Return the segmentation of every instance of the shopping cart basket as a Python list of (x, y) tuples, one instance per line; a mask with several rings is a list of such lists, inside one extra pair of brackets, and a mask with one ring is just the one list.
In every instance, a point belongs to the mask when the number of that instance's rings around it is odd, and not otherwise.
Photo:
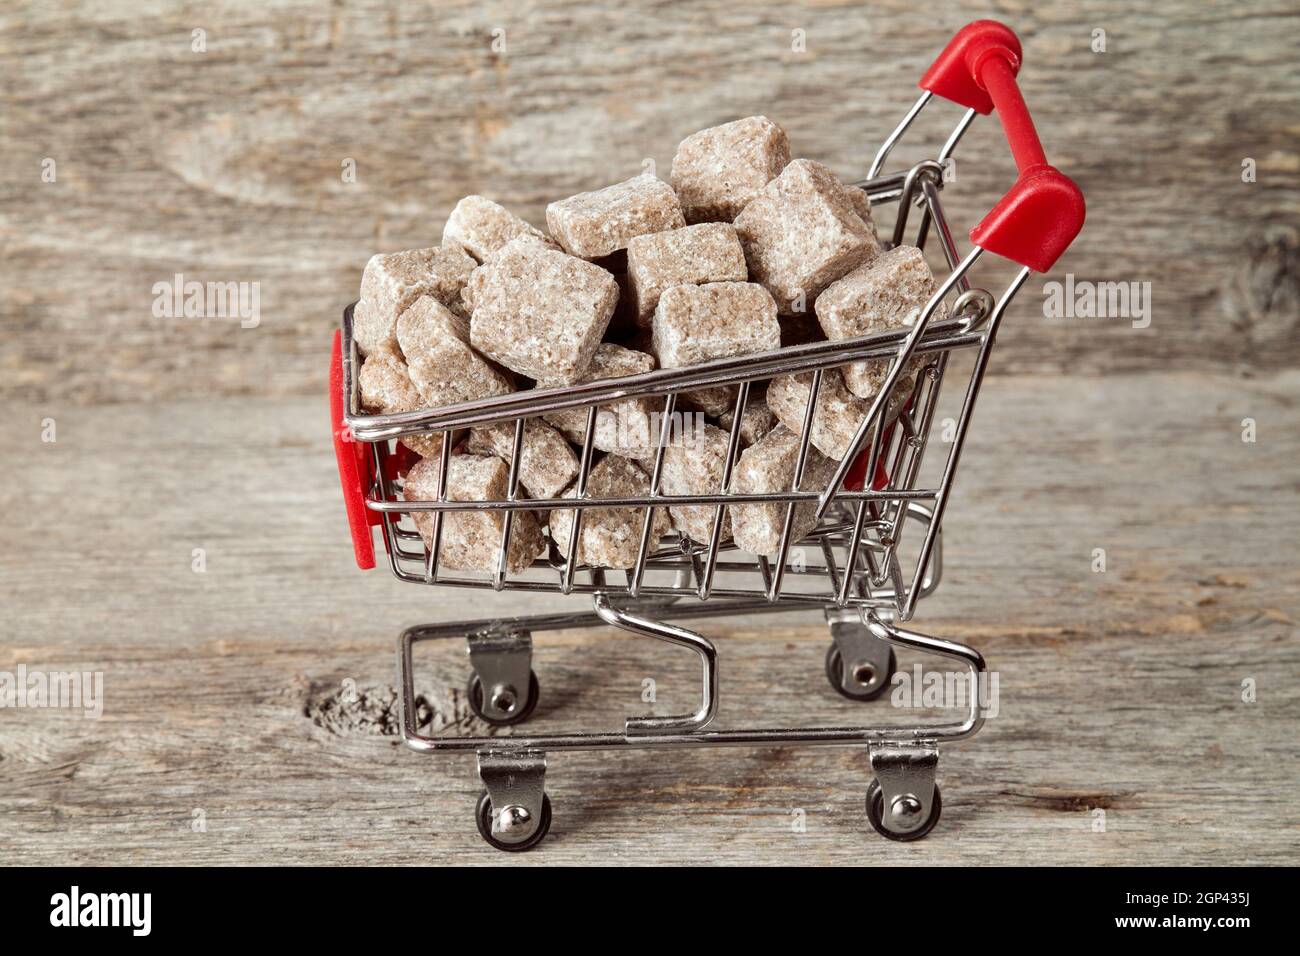
[[(922, 94), (879, 150), (861, 187), (874, 207), (898, 203), (891, 244), (902, 243), (915, 207), (917, 247), (934, 235), (950, 270), (913, 324), (900, 330), (558, 388), (540, 388), (455, 406), (384, 415), (362, 414), (357, 388), (358, 353), (352, 339), (352, 306), (335, 335), (330, 387), (335, 445), (358, 565), (375, 566), (372, 527), (380, 527), (389, 565), (398, 579), (426, 585), (591, 595), (593, 611), (415, 626), (401, 634), (398, 651), (402, 735), (418, 752), (475, 752), (484, 787), (475, 813), (479, 832), (502, 850), (526, 850), (545, 837), (552, 815), (544, 784), (546, 753), (559, 750), (816, 744), (867, 747), (874, 776), (865, 800), (874, 829), (893, 840), (915, 840), (933, 829), (942, 808), (935, 775), (939, 743), (975, 735), (983, 722), (983, 657), (970, 646), (905, 629), (919, 599), (934, 591), (941, 574), (941, 526), (970, 421), (999, 325), (1028, 274), (1048, 270), (1082, 227), (1085, 204), (1075, 184), (1048, 164), (1016, 82), (1022, 51), (1013, 31), (994, 21), (977, 21), (962, 29), (921, 79)], [(604, 624), (695, 650), (703, 666), (700, 706), (693, 714), (628, 718), (621, 730), (444, 738), (424, 735), (417, 724), (412, 663), (413, 645), (436, 638), (465, 637), (472, 671), (467, 692), (471, 707), (488, 724), (517, 724), (530, 714), (540, 691), (532, 666), (532, 633)], [(718, 709), (718, 669), (715, 645), (677, 620), (803, 608), (822, 610), (831, 633), (826, 672), (835, 689), (852, 700), (870, 700), (888, 687), (894, 667), (893, 644), (953, 659), (969, 671), (969, 705), (960, 721), (906, 726), (716, 729), (709, 726)], [(772, 378), (798, 373), (811, 377), (791, 491), (742, 495), (732, 490), (743, 418), (753, 390)], [(1020, 172), (1016, 184), (970, 234), (972, 248), (963, 255), (952, 235), (940, 199), (946, 165), (973, 119), (996, 108)], [(667, 496), (661, 489), (661, 468), (677, 401), (685, 391), (724, 386), (735, 389), (724, 478), (716, 492)], [(647, 495), (602, 498), (588, 491), (597, 407), (632, 399), (652, 399), (663, 407)], [(826, 487), (808, 491), (803, 480), (817, 395), (826, 371), (868, 359), (893, 359), (881, 388)], [(525, 421), (545, 413), (584, 410), (586, 425), (574, 497), (532, 501), (517, 493)], [(468, 502), (449, 500), (445, 483), (455, 435), (470, 427), (512, 424), (514, 439), (505, 499)], [(450, 573), (438, 563), (443, 516), (464, 509), (499, 509), (503, 531), (495, 573)], [(610, 571), (577, 562), (583, 513), (592, 508), (644, 509), (639, 556), (630, 571)], [(974, 350), (974, 359), (939, 482), (927, 488), (918, 482), (938, 397), (953, 350)], [(892, 148), (935, 95), (967, 108), (935, 159), (889, 175), (882, 171)], [(513, 514), (521, 509), (572, 514), (567, 548), (548, 539), (548, 553), (521, 573), (509, 569), (506, 554)], [(784, 532), (774, 555), (743, 554), (720, 533), (724, 508), (757, 502), (785, 506)], [(404, 500), (402, 476), (414, 457), (401, 442), (405, 435), (442, 432), (440, 494), (435, 500)], [(671, 504), (714, 507), (709, 541), (672, 533), (652, 545), (653, 514)], [(973, 285), (968, 273), (986, 251), (1022, 266), (999, 298)], [(921, 370), (911, 396), (890, 423), (887, 398), (919, 362)], [(792, 534), (796, 506), (815, 504), (817, 526), (797, 542)], [(414, 526), (413, 514), (431, 513), (432, 547)], [(900, 548), (907, 533), (920, 542), (914, 557)]]

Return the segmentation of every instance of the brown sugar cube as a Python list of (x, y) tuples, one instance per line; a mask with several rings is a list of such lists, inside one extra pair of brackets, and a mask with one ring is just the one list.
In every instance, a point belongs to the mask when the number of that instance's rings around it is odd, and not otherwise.
[[(849, 379), (853, 378), (860, 391), (870, 392), (865, 396), (860, 396), (866, 401), (873, 400), (880, 387), (884, 383), (892, 359), (875, 359), (843, 367), (841, 371), (847, 389)], [(914, 390), (916, 383), (916, 374), (929, 360), (925, 355), (914, 355), (896, 384), (887, 403), (887, 421), (893, 421)]]
[(725, 281), (746, 281), (747, 273), (744, 252), (731, 224), (710, 222), (636, 237), (629, 241), (627, 249), (628, 281), (638, 326), (648, 327), (660, 297), (666, 289), (678, 285)]
[(564, 252), (557, 242), (544, 234), (525, 233), (515, 237), (487, 256), (482, 263), (485, 266), (490, 266), (503, 257), (520, 252)]
[[(777, 419), (762, 396), (751, 395), (741, 416), (740, 439), (742, 447), (747, 447), (762, 439), (777, 423)], [(729, 433), (734, 421), (734, 407), (719, 415), (720, 427)]]
[(760, 285), (744, 282), (717, 282), (700, 285), (679, 285), (666, 290), (660, 299), (653, 318), (653, 343), (661, 365), (666, 368), (684, 367), (716, 359), (772, 350), (780, 348), (780, 330), (775, 301)]
[(423, 458), (434, 458), (441, 454), (442, 434), (435, 432), (423, 432), (404, 436), (399, 439), (401, 443)]
[(473, 271), (460, 293), (460, 297), (464, 312), (467, 316), (472, 314), (475, 294), (477, 290), (486, 280), (492, 265), (502, 257), (521, 256), (537, 252), (562, 251), (557, 243), (547, 237), (528, 234), (521, 234), (493, 252), (487, 255), (480, 266)]
[[(578, 457), (564, 437), (557, 430), (537, 419), (528, 419), (524, 425), (520, 461), (518, 472), (519, 482), (530, 498), (537, 499), (555, 498), (578, 473)], [(515, 427), (514, 423), (500, 423), (474, 428), (470, 432), (466, 448), (469, 453), (496, 456), (509, 465), (514, 449)]]
[[(626, 508), (588, 508), (583, 511), (577, 554), (578, 564), (626, 570), (635, 565), (645, 524), (645, 507)], [(586, 490), (591, 497), (628, 497), (649, 495), (650, 477), (634, 462), (617, 455), (607, 455), (589, 472)], [(551, 512), (549, 528), (561, 556), (567, 557), (574, 512), (558, 509)], [(655, 508), (648, 553), (657, 548), (661, 537), (670, 530), (670, 523), (664, 507)], [(576, 484), (562, 496), (571, 499), (576, 493)]]
[(751, 279), (764, 285), (773, 294), (783, 315), (805, 311), (828, 285), (879, 254), (879, 247), (873, 228), (864, 222), (847, 195), (847, 191), (830, 170), (820, 164), (802, 159), (793, 161), (736, 218), (735, 225), (746, 254)]
[(481, 263), (490, 255), (521, 235), (526, 235), (549, 242), (544, 233), (495, 202), (478, 195), (470, 195), (460, 200), (450, 215), (444, 227), (442, 241), (444, 246), (458, 246)]
[[(737, 463), (730, 490), (742, 494), (789, 492), (793, 485), (801, 436), (782, 425), (777, 425), (760, 441), (743, 451)], [(759, 555), (770, 555), (779, 550), (789, 502), (736, 504), (731, 506), (734, 541), (742, 550)], [(836, 464), (813, 448), (809, 448), (800, 491), (822, 491), (833, 476)], [(797, 504), (790, 540), (792, 545), (816, 527), (816, 500)]]
[[(871, 401), (855, 396), (846, 388), (839, 369), (826, 369), (822, 375), (810, 436), (813, 446), (829, 458), (839, 461), (846, 455), (857, 430), (870, 409)], [(767, 395), (767, 405), (783, 425), (797, 435), (801, 434), (811, 386), (812, 372), (775, 377), (770, 384)], [(912, 376), (900, 381), (886, 405), (885, 416), (886, 424), (895, 419), (911, 392)]]
[(508, 368), (529, 378), (564, 383), (575, 382), (586, 370), (611, 318), (619, 294), (614, 276), (589, 262), (558, 252), (519, 249), (511, 254), (498, 256), (486, 270), (483, 281), (474, 288), (470, 343), (480, 352)]
[(460, 293), (475, 265), (474, 260), (457, 247), (433, 247), (371, 257), (365, 268), (361, 284), (359, 302), (354, 311), (353, 337), (363, 355), (396, 350), (396, 323), (403, 311), (422, 295), (431, 296), (454, 310), (460, 308)]
[[(908, 246), (899, 246), (882, 254), (829, 286), (817, 299), (815, 305), (817, 319), (830, 340), (837, 340), (903, 328), (914, 324), (936, 289), (934, 278), (919, 248)], [(864, 398), (873, 398), (884, 381), (891, 360), (881, 359), (857, 363), (844, 368), (845, 384), (852, 393)], [(948, 312), (941, 302), (933, 320), (943, 320)]]
[(650, 174), (646, 173), (620, 183), (591, 192), (581, 193), (547, 206), (546, 215), (549, 231), (571, 255), (587, 259), (602, 257), (626, 248), (629, 240), (636, 236), (678, 228), (685, 225), (682, 211), (672, 187)]
[[(358, 384), (363, 409), (369, 413), (390, 414), (412, 411), (425, 407), (418, 391), (411, 381), (406, 364), (399, 356), (387, 351), (365, 358), (358, 373)], [(400, 441), (421, 456), (430, 457), (441, 453), (442, 434), (437, 431), (401, 436)]]
[(684, 391), (680, 395), (678, 407), (699, 412), (707, 416), (717, 418), (734, 408), (737, 391), (737, 386), (717, 386)]
[(855, 211), (867, 226), (872, 230), (873, 236), (878, 236), (871, 211), (870, 202), (865, 190), (855, 186), (844, 185), (845, 195)]
[(790, 161), (790, 151), (786, 134), (780, 126), (764, 116), (753, 116), (693, 133), (679, 144), (673, 160), (670, 179), (679, 198), (688, 222), (732, 221), (750, 201), (758, 196), (769, 181), (778, 176)]
[[(448, 569), (491, 572), (496, 571), (506, 512), (500, 510), (443, 511), (439, 562)], [(449, 459), (447, 498), (452, 501), (504, 500), (507, 496), (508, 470), (499, 458), (454, 453)], [(515, 573), (524, 570), (545, 551), (545, 542), (535, 512), (520, 509), (514, 513), (507, 553), (507, 571)], [(438, 497), (439, 459), (425, 458), (413, 465), (405, 479), (403, 495), (406, 501), (436, 501)], [(432, 547), (434, 512), (413, 512), (412, 517), (427, 547)]]
[[(780, 331), (775, 302), (763, 288), (752, 283), (719, 282), (700, 285), (679, 285), (666, 290), (661, 297), (653, 318), (653, 344), (661, 366), (665, 368), (683, 367), (717, 359), (780, 348)], [(714, 416), (722, 415), (734, 402), (735, 385), (688, 390), (682, 396), (683, 402)]]
[(870, 201), (865, 190), (857, 186), (842, 184), (845, 196), (864, 223), (871, 231), (879, 246), (879, 233), (872, 214)]
[[(722, 494), (724, 472), (730, 434), (712, 425), (700, 423), (684, 431), (665, 447), (661, 471), (660, 491), (666, 495)], [(710, 543), (717, 507), (704, 505), (681, 505), (668, 508), (674, 527), (697, 543)], [(724, 511), (720, 541), (731, 538), (731, 521)]]
[(363, 408), (369, 413), (390, 414), (416, 410), (422, 406), (418, 391), (410, 380), (405, 362), (397, 354), (385, 352), (365, 358), (358, 373), (358, 384)]
[(436, 408), (509, 393), (514, 390), (507, 378), (476, 353), (467, 343), (464, 321), (431, 296), (421, 296), (402, 315), (397, 324), (396, 336), (407, 363), (409, 374), (423, 401), (423, 407)]
[[(662, 404), (642, 397), (611, 403), (598, 407), (593, 438), (593, 448), (631, 458), (643, 458), (654, 452), (657, 436), (651, 433)], [(640, 374), (654, 370), (656, 363), (652, 355), (604, 342), (597, 349), (588, 370), (577, 381), (583, 383)], [(587, 408), (577, 408), (544, 414), (545, 420), (560, 430), (570, 441), (582, 446), (585, 438)], [(539, 387), (548, 387), (556, 383), (538, 382)]]

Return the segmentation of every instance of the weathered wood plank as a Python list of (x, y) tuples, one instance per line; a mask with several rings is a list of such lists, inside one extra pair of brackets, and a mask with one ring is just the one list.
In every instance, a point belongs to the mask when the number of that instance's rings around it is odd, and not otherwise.
[[(372, 252), (433, 243), (454, 200), (471, 190), (489, 193), (540, 223), (545, 201), (635, 174), (649, 158), (665, 174), (678, 139), (697, 128), (762, 110), (787, 125), (797, 153), (821, 159), (846, 176), (864, 172), (876, 144), (905, 111), (925, 65), (970, 12), (918, 10), (902, 0), (870, 5), (757, 2), (512, 4), (450, 0), (414, 11), (372, 0), (324, 5), (277, 1), (146, 10), (134, 5), (45, 3), (0, 15), (0, 137), (11, 160), (0, 178), (0, 316), (7, 338), (0, 360), (0, 393), (7, 398), (112, 400), (313, 393), (323, 377), (324, 341)], [(1125, 320), (1049, 322), (1041, 318), (1041, 282), (1033, 281), (1007, 334), (996, 371), (1095, 371), (1120, 368), (1286, 367), (1299, 355), (1296, 110), (1290, 9), (1275, 3), (1177, 0), (1150, 11), (1108, 1), (1013, 4), (1001, 14), (1022, 33), (1026, 49), (1025, 88), (1054, 160), (1082, 183), (1090, 201), (1091, 222), (1063, 266), (1084, 280), (1151, 282), (1152, 328), (1135, 332)], [(200, 281), (259, 282), (261, 324), (244, 330), (225, 320), (154, 319), (152, 285), (178, 273)], [(983, 121), (963, 144), (949, 202), (956, 224), (969, 227), (1009, 185), (1013, 171), (995, 122)], [(924, 129), (937, 137), (958, 111), (950, 110)], [(206, 29), (207, 53), (190, 51), (195, 28)], [(1258, 182), (1240, 181), (1245, 158), (1257, 162)], [(1107, 31), (1107, 53), (1089, 49), (1096, 29)], [(57, 183), (40, 180), (46, 158), (57, 162)], [(357, 182), (340, 179), (346, 159), (356, 161)], [(804, 30), (806, 53), (791, 50), (794, 30)], [(504, 30), (505, 53), (492, 50), (494, 30)]]
[[(920, 844), (892, 845), (872, 834), (861, 809), (869, 773), (864, 752), (841, 748), (551, 754), (547, 785), (557, 814), (550, 839), (526, 862), (994, 862), (1008, 858), (1037, 863), (1295, 863), (1293, 727), (1300, 705), (1293, 678), (1300, 656), (1283, 626), (1166, 635), (1169, 641), (1127, 641), (1102, 626), (1065, 644), (1012, 633), (980, 642), (1000, 673), (1001, 712), (974, 741), (945, 749), (939, 768), (945, 804), (940, 827)], [(187, 644), (144, 638), (126, 648), (94, 638), (43, 646), (39, 660), (106, 670), (105, 718), (90, 722), (57, 710), (0, 713), (5, 772), (0, 781), (0, 847), (10, 862), (49, 863), (342, 863), (497, 862), (473, 830), (472, 807), (479, 788), (471, 757), (432, 758), (415, 755), (364, 725), (343, 735), (318, 727), (308, 715), (355, 679), (365, 702), (389, 688), (389, 642), (336, 638), (291, 642), (255, 638)], [(618, 727), (623, 716), (644, 712), (638, 697), (642, 676), (658, 680), (661, 708), (686, 705), (698, 679), (685, 657), (602, 631), (543, 640), (538, 665), (544, 683), (537, 728)], [(864, 711), (834, 696), (821, 676), (822, 633), (809, 621), (806, 627), (724, 636), (723, 723), (845, 723)], [(447, 646), (424, 672), (445, 721), (465, 720), (463, 699), (449, 696), (465, 677), (462, 653)], [(1236, 698), (1242, 673), (1259, 680), (1261, 702), (1248, 706)], [(882, 702), (864, 707), (877, 720), (907, 720), (908, 714)], [(1105, 832), (1094, 832), (1095, 809), (1105, 809)], [(191, 831), (196, 809), (203, 814), (207, 832)], [(806, 832), (795, 831), (796, 810), (805, 811)]]
[[(539, 861), (743, 862), (980, 861), (1137, 862), (1296, 862), (1294, 725), (1300, 713), (1294, 461), (1300, 438), (1296, 372), (1249, 380), (1187, 375), (1001, 377), (986, 384), (946, 529), (949, 565), (940, 591), (920, 609), (917, 628), (974, 641), (999, 673), (999, 712), (979, 738), (945, 750), (939, 775), (946, 805), (939, 829), (919, 845), (889, 845), (870, 834), (860, 805), (868, 774), (863, 754), (841, 749), (553, 755), (549, 779), (557, 821)], [(0, 850), (13, 862), (490, 862), (469, 817), (478, 787), (469, 758), (431, 759), (404, 751), (391, 735), (392, 647), (406, 624), (552, 607), (556, 602), (413, 587), (351, 567), (321, 401), (233, 399), (148, 405), (19, 405), (0, 425), (0, 458), (15, 463), (0, 491), (1, 669), (103, 671), (104, 717), (88, 721), (66, 710), (0, 709)], [(690, 655), (604, 630), (539, 636), (540, 728), (611, 727), (641, 711), (641, 679), (656, 678), (660, 713), (688, 705), (697, 680)], [(825, 627), (809, 614), (700, 624), (721, 646), (724, 726), (847, 723), (862, 712), (829, 692), (821, 672)], [(464, 726), (464, 655), (452, 644), (422, 652), (420, 686), (443, 723)], [(41, 443), (41, 418), (54, 416), (58, 442)], [(1240, 420), (1256, 419), (1259, 441), (1242, 443)], [(909, 716), (880, 701), (866, 709), (899, 720)], [(1108, 571), (1092, 572), (1092, 551), (1106, 548)], [(191, 571), (192, 548), (205, 548), (206, 572)], [(357, 705), (341, 699), (346, 679), (362, 691)], [(1106, 809), (1106, 833), (1093, 833), (1094, 809)], [(1245, 679), (1256, 682), (1258, 702), (1241, 701)], [(806, 833), (793, 832), (794, 809), (806, 811)], [(207, 832), (192, 832), (193, 811), (203, 811)]]

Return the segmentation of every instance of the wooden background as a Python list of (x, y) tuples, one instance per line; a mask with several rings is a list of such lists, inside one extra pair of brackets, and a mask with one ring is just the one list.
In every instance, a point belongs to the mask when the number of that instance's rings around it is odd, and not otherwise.
[[(903, 847), (874, 838), (861, 811), (866, 755), (845, 749), (554, 755), (548, 781), (557, 812), (551, 839), (523, 862), (1297, 862), (1297, 594), (1300, 309), (1294, 11), (1277, 2), (968, 3), (920, 12), (914, 3), (335, 3), (270, 0), (263, 3), (44, 3), (0, 10), (0, 391), (8, 410), (0, 421), (0, 669), (103, 670), (107, 697), (100, 721), (57, 710), (0, 710), (0, 851), (10, 862), (498, 862), (472, 831), (473, 761), (417, 757), (393, 738), (392, 645), (402, 625), (484, 614), (482, 597), (413, 588), (351, 566), (328, 441), (323, 396), (327, 340), (369, 254), (434, 243), (456, 198), (482, 191), (540, 223), (546, 201), (668, 165), (678, 139), (701, 127), (762, 111), (788, 128), (794, 150), (855, 178), (914, 97), (916, 78), (959, 25), (981, 15), (1008, 21), (1026, 45), (1022, 83), (1051, 157), (1088, 195), (1089, 224), (1053, 278), (1151, 282), (1152, 327), (1138, 331), (1125, 320), (1045, 321), (1040, 280), (1032, 280), (1001, 335), (948, 520), (949, 574), (915, 626), (975, 642), (1001, 675), (1001, 712), (981, 736), (940, 758), (945, 818), (927, 841)], [(820, 672), (826, 632), (807, 614), (701, 625), (722, 646), (723, 724), (850, 722), (859, 710), (831, 694)], [(695, 687), (689, 656), (595, 630), (541, 640), (539, 727), (608, 726), (639, 710), (640, 679), (655, 676), (665, 711)], [(152, 317), (153, 285), (179, 272), (188, 279), (260, 283), (261, 324)], [(1012, 181), (1012, 166), (996, 122), (981, 119), (963, 143), (946, 205), (968, 227)], [(448, 646), (430, 653), (421, 681), (439, 723), (471, 729), (460, 690), (467, 664)], [(960, 112), (951, 107), (920, 127), (934, 142)], [(552, 604), (504, 597), (490, 608), (520, 612)], [(1092, 572), (1093, 549), (1107, 549), (1108, 571)], [(1257, 442), (1242, 442), (1242, 419), (1256, 421)], [(206, 52), (191, 51), (193, 30), (206, 30)]]

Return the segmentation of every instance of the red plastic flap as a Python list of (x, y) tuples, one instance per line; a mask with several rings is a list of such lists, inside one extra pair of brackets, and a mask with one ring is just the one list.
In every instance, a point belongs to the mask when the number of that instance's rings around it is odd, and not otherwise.
[(367, 570), (375, 567), (375, 553), (371, 528), (382, 520), (378, 514), (370, 512), (365, 505), (366, 492), (373, 479), (371, 464), (365, 448), (353, 438), (350, 430), (344, 422), (344, 386), (342, 360), (341, 331), (335, 330), (330, 363), (329, 395), (333, 442), (350, 532), (358, 567)]
[[(870, 454), (870, 444), (862, 449), (854, 460), (844, 479), (843, 486), (846, 490), (859, 491), (863, 489), (864, 481)], [(887, 488), (889, 483), (889, 477), (883, 461), (883, 453), (878, 460), (872, 490), (878, 491)], [(888, 448), (895, 424), (891, 422), (887, 427), (882, 438), (882, 449)]]
[(1023, 173), (1012, 188), (970, 233), (970, 241), (990, 252), (1009, 259), (1040, 273), (1047, 272), (1071, 244), (1083, 226), (1085, 215), (1085, 203), (1082, 193), (1074, 182), (1052, 166), (1041, 166)]
[(968, 24), (959, 31), (923, 76), (918, 86), (936, 95), (986, 115), (994, 109), (994, 102), (978, 78), (978, 68), (987, 56), (996, 54), (1005, 57), (1015, 73), (1019, 69), (1022, 52), (1020, 43), (1015, 33), (1003, 24), (992, 20), (978, 20)]

